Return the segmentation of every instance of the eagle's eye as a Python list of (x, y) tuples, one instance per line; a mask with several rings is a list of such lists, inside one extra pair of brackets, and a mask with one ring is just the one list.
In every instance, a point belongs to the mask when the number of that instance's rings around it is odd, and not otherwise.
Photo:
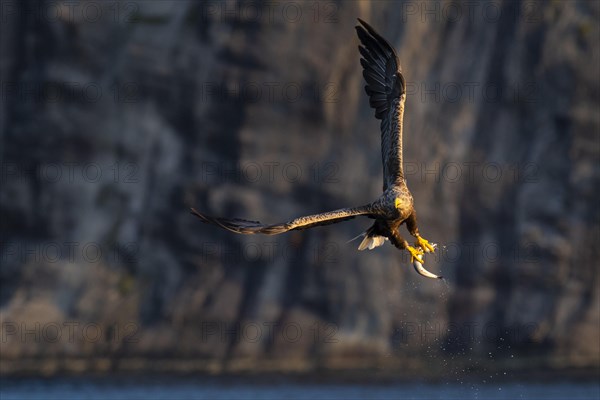
[(399, 198), (395, 198), (395, 207), (396, 209), (400, 209), (401, 207), (401, 199)]

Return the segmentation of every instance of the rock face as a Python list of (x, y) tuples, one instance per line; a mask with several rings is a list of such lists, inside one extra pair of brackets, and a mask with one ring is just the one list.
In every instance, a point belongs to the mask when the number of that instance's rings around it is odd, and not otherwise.
[[(2, 159), (0, 300), (2, 325), (2, 372), (113, 370), (291, 370), (381, 368), (419, 371), (425, 364), (438, 365), (440, 375), (469, 368), (596, 367), (600, 361), (598, 260), (600, 176), (599, 4), (595, 2), (388, 3), (330, 2), (305, 3), (189, 2), (63, 3), (2, 1), (2, 116), (0, 138)], [(404, 152), (407, 180), (415, 199), (422, 235), (440, 245), (439, 253), (425, 257), (429, 268), (448, 277), (448, 285), (422, 279), (408, 266), (409, 257), (388, 244), (372, 252), (357, 252), (348, 241), (371, 224), (366, 219), (278, 236), (239, 236), (200, 223), (187, 213), (190, 206), (212, 213), (275, 222), (306, 214), (366, 203), (378, 197), (382, 187), (379, 128), (364, 92), (354, 27), (357, 15), (368, 21), (396, 46), (408, 84)], [(161, 359), (160, 368), (143, 362), (149, 359)]]

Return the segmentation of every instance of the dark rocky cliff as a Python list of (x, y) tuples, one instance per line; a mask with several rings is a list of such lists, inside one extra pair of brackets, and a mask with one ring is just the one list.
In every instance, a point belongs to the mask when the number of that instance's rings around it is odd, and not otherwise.
[[(351, 368), (419, 369), (430, 362), (443, 370), (546, 367), (597, 367), (600, 359), (599, 341), (600, 308), (598, 267), (600, 172), (599, 4), (595, 2), (390, 3), (326, 2), (267, 4), (224, 2), (82, 2), (75, 7), (49, 2), (2, 1), (2, 114), (1, 267), (2, 371), (169, 370), (201, 370)], [(409, 87), (405, 124), (405, 166), (424, 237), (440, 244), (440, 252), (426, 258), (429, 268), (448, 276), (448, 285), (422, 279), (408, 265), (409, 258), (388, 245), (371, 252), (356, 252), (356, 243), (345, 243), (371, 223), (363, 220), (274, 237), (241, 237), (202, 224), (187, 213), (189, 205), (213, 214), (277, 222), (299, 215), (366, 203), (379, 196), (382, 184), (378, 124), (364, 94), (354, 27), (357, 15), (371, 23), (397, 48)], [(144, 360), (161, 359), (160, 368)]]

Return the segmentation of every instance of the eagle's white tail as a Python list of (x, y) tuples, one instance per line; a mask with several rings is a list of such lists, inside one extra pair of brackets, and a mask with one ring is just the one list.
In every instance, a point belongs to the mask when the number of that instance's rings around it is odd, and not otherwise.
[(365, 237), (359, 246), (358, 249), (360, 251), (367, 249), (371, 250), (379, 246), (383, 245), (386, 240), (388, 240), (388, 238), (387, 237), (379, 236), (373, 236), (365, 235)]
[(383, 236), (375, 235), (372, 234), (372, 226), (370, 228), (349, 241), (350, 242), (355, 240), (361, 237), (365, 237), (364, 238), (358, 247), (358, 250), (361, 251), (367, 249), (371, 250), (379, 246), (383, 245), (388, 238)]

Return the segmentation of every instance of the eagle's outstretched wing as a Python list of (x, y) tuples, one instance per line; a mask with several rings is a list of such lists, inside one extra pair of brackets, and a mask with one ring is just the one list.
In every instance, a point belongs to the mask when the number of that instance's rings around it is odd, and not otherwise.
[(358, 19), (362, 26), (356, 26), (358, 36), (362, 44), (359, 48), (362, 57), (360, 61), (364, 69), (363, 74), (367, 84), (365, 88), (371, 107), (375, 109), (375, 117), (381, 120), (381, 138), (384, 181), (384, 191), (389, 187), (395, 184), (399, 184), (403, 179), (402, 134), (404, 106), (406, 95), (406, 87), (405, 80), (402, 74), (398, 58), (392, 46), (369, 25), (362, 20)]
[(314, 215), (300, 217), (285, 223), (272, 225), (264, 225), (259, 222), (240, 219), (230, 219), (213, 217), (203, 214), (192, 208), (191, 212), (205, 223), (212, 224), (235, 233), (246, 234), (253, 234), (260, 233), (270, 235), (280, 234), (292, 230), (298, 230), (305, 229), (317, 226), (332, 224), (351, 219), (357, 216), (374, 216), (374, 212), (371, 206), (362, 206), (364, 207), (346, 208)]

